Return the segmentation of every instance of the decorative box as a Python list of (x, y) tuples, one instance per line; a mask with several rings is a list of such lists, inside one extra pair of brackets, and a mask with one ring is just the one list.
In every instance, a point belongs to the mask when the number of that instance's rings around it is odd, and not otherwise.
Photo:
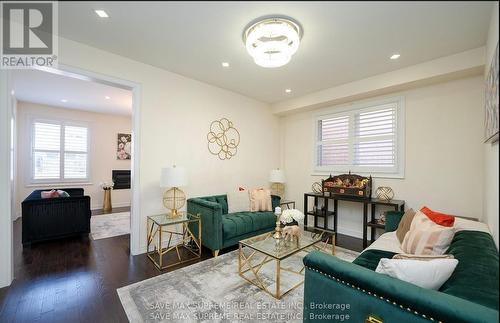
[(329, 175), (330, 177), (322, 181), (323, 194), (328, 195), (340, 195), (356, 197), (361, 198), (370, 198), (371, 196), (372, 178), (354, 174), (348, 173), (350, 174), (343, 174), (336, 176)]

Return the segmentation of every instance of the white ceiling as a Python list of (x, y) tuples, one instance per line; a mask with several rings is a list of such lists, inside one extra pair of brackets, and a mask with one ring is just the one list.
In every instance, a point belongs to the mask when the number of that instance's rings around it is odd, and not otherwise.
[[(275, 102), (299, 96), (330, 87), (460, 52), (485, 45), (492, 4), (487, 2), (210, 2), (117, 2), (59, 2), (59, 31), (61, 36), (159, 67), (267, 102)], [(273, 14), (286, 15), (298, 21), (304, 27), (304, 35), (299, 49), (287, 66), (275, 69), (266, 69), (255, 65), (246, 51), (242, 41), (242, 34), (246, 25), (256, 18)], [(103, 9), (111, 16), (105, 20), (96, 16), (93, 9)], [(395, 52), (400, 52), (401, 58), (395, 61), (387, 59)], [(220, 66), (224, 60), (232, 65), (226, 69)], [(291, 94), (284, 93), (286, 88), (292, 88)]]
[[(130, 91), (94, 82), (82, 80), (66, 76), (54, 74), (37, 70), (15, 70), (13, 73), (13, 88), (15, 92), (15, 96), (18, 100), (65, 108), (82, 110), (101, 113), (124, 115), (131, 115), (132, 109), (132, 92)], [(64, 103), (60, 100), (68, 100)], [(110, 99), (105, 99), (107, 95)]]

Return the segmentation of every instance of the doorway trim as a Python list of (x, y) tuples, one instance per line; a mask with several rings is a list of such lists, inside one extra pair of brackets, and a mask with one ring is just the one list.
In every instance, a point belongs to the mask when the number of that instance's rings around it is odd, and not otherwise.
[(140, 239), (141, 222), (140, 211), (140, 143), (140, 130), (141, 126), (140, 119), (140, 108), (142, 88), (140, 84), (135, 82), (87, 70), (64, 64), (58, 64), (58, 68), (39, 68), (40, 70), (55, 74), (62, 75), (87, 81), (99, 83), (132, 91), (132, 147), (131, 170), (131, 192), (130, 231), (130, 251), (131, 255), (137, 255), (142, 253)]

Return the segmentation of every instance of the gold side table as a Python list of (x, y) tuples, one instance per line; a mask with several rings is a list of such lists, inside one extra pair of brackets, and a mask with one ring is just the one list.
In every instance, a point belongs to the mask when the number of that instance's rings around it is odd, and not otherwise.
[[(147, 217), (147, 256), (160, 271), (170, 267), (192, 260), (201, 258), (201, 220), (200, 216), (182, 212), (180, 212), (174, 217), (169, 214), (162, 214)], [(164, 257), (175, 252), (178, 261), (167, 264), (165, 262)]]

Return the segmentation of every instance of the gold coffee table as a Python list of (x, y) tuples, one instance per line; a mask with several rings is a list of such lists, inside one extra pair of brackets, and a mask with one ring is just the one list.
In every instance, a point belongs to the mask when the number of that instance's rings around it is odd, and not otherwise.
[[(193, 215), (188, 213), (180, 212), (175, 218), (169, 214), (162, 214), (147, 217), (147, 256), (159, 270), (162, 270), (175, 265), (196, 259), (201, 258), (201, 218), (197, 215)], [(165, 265), (163, 257), (175, 251), (176, 252), (178, 261)], [(181, 255), (182, 249), (187, 250), (189, 256)], [(196, 228), (197, 234), (193, 233), (193, 228)], [(166, 239), (166, 247), (162, 247)]]
[[(301, 285), (304, 281), (304, 266), (298, 271), (282, 267), (281, 262), (287, 258), (300, 252), (305, 251), (317, 250), (326, 251), (331, 244), (331, 254), (335, 255), (335, 232), (327, 230), (305, 228), (301, 236), (298, 240), (286, 242), (282, 239), (277, 240), (273, 238), (274, 232), (267, 233), (243, 240), (239, 242), (239, 275), (249, 282), (255, 285), (277, 299), (281, 299), (285, 295)], [(265, 282), (260, 273), (263, 266), (272, 261), (276, 261), (275, 284), (275, 288)], [(281, 291), (281, 274), (282, 270), (295, 275), (300, 275), (300, 281), (291, 287), (285, 290)], [(256, 255), (264, 255), (263, 259), (255, 260)]]

